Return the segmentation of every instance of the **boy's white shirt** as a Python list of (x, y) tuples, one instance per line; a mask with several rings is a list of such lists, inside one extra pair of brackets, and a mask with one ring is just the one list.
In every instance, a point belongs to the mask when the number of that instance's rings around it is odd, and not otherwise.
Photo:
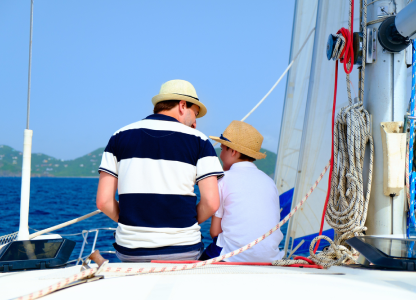
[[(221, 255), (231, 252), (253, 241), (261, 236), (280, 222), (280, 213), (279, 194), (274, 182), (271, 178), (261, 171), (251, 162), (240, 162), (232, 165), (229, 171), (225, 171), (225, 175), (218, 183), (220, 198), (220, 206), (215, 216), (221, 218), (221, 225), (223, 232), (218, 235), (217, 246), (222, 247)], [(274, 233), (252, 248), (242, 253), (227, 259), (227, 261), (236, 262), (271, 262), (282, 258), (284, 254), (278, 247), (283, 238), (282, 232), (278, 229)]]

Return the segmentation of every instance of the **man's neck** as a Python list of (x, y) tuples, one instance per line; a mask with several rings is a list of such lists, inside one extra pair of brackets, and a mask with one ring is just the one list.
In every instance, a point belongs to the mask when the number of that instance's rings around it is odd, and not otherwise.
[(179, 121), (179, 116), (177, 112), (175, 111), (164, 111), (157, 113), (160, 114), (165, 115), (171, 117), (172, 117)]

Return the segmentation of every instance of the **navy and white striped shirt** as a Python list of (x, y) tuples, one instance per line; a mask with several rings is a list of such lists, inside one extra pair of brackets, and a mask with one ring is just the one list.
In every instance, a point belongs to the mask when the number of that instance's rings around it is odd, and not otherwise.
[(106, 172), (118, 178), (118, 186), (120, 213), (118, 227), (116, 233), (116, 250), (127, 255), (139, 255), (179, 253), (198, 249), (202, 246), (200, 230), (196, 217), (196, 202), (197, 198), (194, 192), (194, 185), (199, 181), (210, 176), (222, 177), (224, 173), (212, 145), (204, 134), (181, 123), (174, 118), (160, 114), (153, 114), (143, 120), (129, 125), (119, 130), (113, 135), (104, 151), (99, 171)]

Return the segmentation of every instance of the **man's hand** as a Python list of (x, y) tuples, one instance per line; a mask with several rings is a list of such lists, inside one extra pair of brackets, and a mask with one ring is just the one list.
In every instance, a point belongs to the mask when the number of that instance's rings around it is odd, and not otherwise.
[(118, 222), (119, 216), (119, 205), (115, 198), (118, 182), (117, 178), (107, 173), (102, 171), (100, 174), (98, 187), (96, 201), (97, 208), (101, 210), (104, 214), (111, 218), (113, 221)]
[(200, 197), (201, 195), (200, 201), (197, 206), (197, 218), (199, 225), (205, 221), (215, 213), (218, 209), (220, 204), (218, 188), (217, 181), (217, 176), (210, 176), (198, 182), (200, 193)]

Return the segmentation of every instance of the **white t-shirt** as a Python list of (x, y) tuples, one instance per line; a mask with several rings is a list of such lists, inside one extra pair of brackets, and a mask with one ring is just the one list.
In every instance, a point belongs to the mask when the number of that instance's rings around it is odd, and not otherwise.
[[(218, 183), (220, 198), (220, 207), (214, 216), (222, 218), (221, 225), (223, 232), (218, 235), (217, 246), (222, 247), (221, 255), (231, 252), (253, 241), (268, 231), (280, 222), (280, 213), (279, 194), (274, 182), (271, 178), (261, 171), (260, 171), (252, 162), (240, 162), (232, 165), (229, 171), (225, 171), (225, 175)], [(284, 254), (278, 247), (283, 238), (282, 232), (278, 229), (274, 233), (258, 244), (242, 253), (227, 259), (227, 261), (234, 262), (271, 262), (282, 258)]]

